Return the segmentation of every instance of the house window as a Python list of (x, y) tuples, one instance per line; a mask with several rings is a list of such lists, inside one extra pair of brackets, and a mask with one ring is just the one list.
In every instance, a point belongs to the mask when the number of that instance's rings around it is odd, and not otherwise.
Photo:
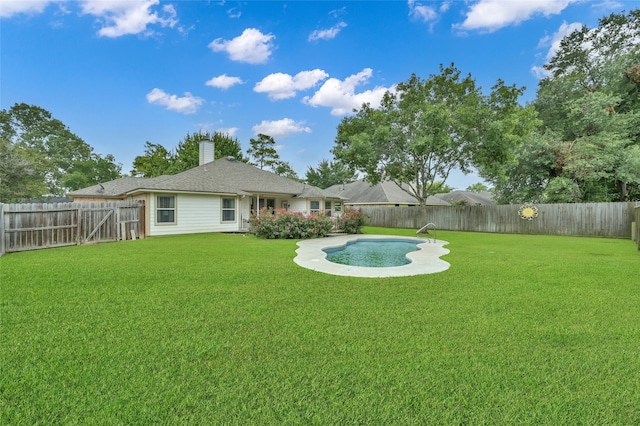
[(325, 211), (331, 211), (332, 209), (332, 205), (331, 201), (325, 201)]
[(259, 201), (259, 210), (260, 210), (266, 207), (269, 210), (274, 212), (276, 203), (275, 205), (276, 200), (274, 199), (267, 199), (261, 198)]
[(315, 213), (319, 213), (320, 211), (320, 201), (316, 200), (312, 200), (311, 202), (310, 200), (310, 213), (314, 214)]
[(235, 222), (236, 214), (236, 199), (232, 198), (222, 198), (222, 222)]
[(336, 202), (335, 205), (335, 210), (336, 212), (340, 212), (342, 209), (342, 203), (340, 202)]
[(156, 222), (166, 224), (175, 223), (176, 214), (175, 201), (175, 196), (171, 195), (158, 195), (156, 199)]

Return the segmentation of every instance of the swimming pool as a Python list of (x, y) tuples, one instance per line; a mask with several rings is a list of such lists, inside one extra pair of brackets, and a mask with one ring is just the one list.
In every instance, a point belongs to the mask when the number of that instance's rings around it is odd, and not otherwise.
[(366, 240), (358, 239), (354, 241), (348, 242), (344, 246), (336, 248), (327, 248), (322, 250), (327, 254), (326, 259), (331, 262), (347, 265), (369, 267), (388, 267), (405, 265), (411, 263), (406, 255), (410, 252), (419, 250), (417, 241), (412, 241), (399, 239), (375, 240)]
[[(381, 277), (387, 277), (406, 276), (437, 273), (447, 270), (451, 264), (439, 258), (449, 253), (449, 250), (443, 247), (448, 241), (421, 238), (381, 235), (364, 235), (344, 235), (298, 241), (294, 262), (300, 266), (316, 271), (334, 275), (372, 278)], [(358, 266), (335, 263), (327, 260), (327, 250), (343, 248), (349, 243), (360, 241), (385, 241), (388, 240), (399, 240), (412, 243), (418, 250), (408, 252), (406, 256), (410, 263), (397, 266), (374, 267), (370, 266)]]

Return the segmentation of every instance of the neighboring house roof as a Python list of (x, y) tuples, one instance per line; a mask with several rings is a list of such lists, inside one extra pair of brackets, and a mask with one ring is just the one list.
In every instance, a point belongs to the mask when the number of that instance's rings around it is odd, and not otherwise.
[(478, 193), (474, 192), (457, 190), (442, 194), (436, 194), (437, 197), (450, 203), (455, 202), (465, 201), (469, 205), (495, 205), (495, 201), (493, 200), (493, 196), (491, 192), (486, 191)]
[(286, 194), (303, 198), (341, 198), (336, 194), (263, 170), (230, 157), (226, 157), (202, 165), (174, 175), (166, 175), (154, 178), (139, 178), (127, 177), (89, 187), (69, 193), (69, 197), (120, 197), (144, 192), (163, 191), (213, 193), (220, 194), (249, 195), (259, 193)]
[[(419, 200), (406, 192), (394, 182), (386, 181), (373, 185), (362, 180), (360, 180), (346, 184), (340, 184), (332, 186), (326, 189), (348, 199), (348, 204), (368, 204), (372, 205), (381, 204), (420, 204)], [(449, 203), (433, 196), (429, 196), (427, 200), (427, 205), (448, 205)]]

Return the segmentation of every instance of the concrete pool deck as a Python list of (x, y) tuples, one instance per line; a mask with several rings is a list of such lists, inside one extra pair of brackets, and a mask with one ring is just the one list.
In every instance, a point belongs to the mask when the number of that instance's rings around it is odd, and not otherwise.
[[(369, 235), (359, 234), (357, 235), (342, 235), (301, 241), (297, 243), (298, 247), (294, 261), (298, 265), (308, 269), (333, 275), (372, 278), (410, 276), (435, 273), (447, 270), (451, 264), (439, 258), (451, 252), (443, 247), (448, 241), (411, 237), (383, 235)], [(406, 257), (412, 261), (406, 265), (391, 267), (368, 267), (344, 265), (326, 261), (326, 254), (322, 249), (331, 248), (336, 248), (344, 246), (349, 242), (360, 240), (399, 240), (397, 239), (417, 241), (419, 250), (408, 253)]]

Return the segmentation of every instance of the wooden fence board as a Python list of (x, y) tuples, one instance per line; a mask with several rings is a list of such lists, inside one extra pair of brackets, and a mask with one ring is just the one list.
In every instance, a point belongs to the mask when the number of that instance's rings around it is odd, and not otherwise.
[(640, 201), (638, 201), (635, 206), (634, 219), (636, 235), (636, 241), (638, 249), (639, 251), (640, 249)]
[(0, 204), (0, 256), (2, 256), (5, 252), (5, 241), (4, 234), (5, 236), (4, 229), (5, 231), (4, 211), (5, 207), (4, 204)]
[(0, 204), (0, 255), (9, 252), (74, 245), (84, 243), (113, 241), (129, 239), (130, 231), (134, 231), (138, 238), (144, 237), (144, 203), (136, 201), (119, 201), (115, 202), (19, 204)]
[(458, 231), (554, 235), (593, 236), (630, 239), (631, 235), (631, 224), (634, 220), (633, 203), (578, 203), (574, 204), (537, 204), (538, 216), (532, 220), (522, 219), (519, 214), (520, 205), (468, 206), (388, 207), (362, 207), (358, 208), (367, 216), (369, 225), (395, 228), (409, 228), (418, 229), (430, 222), (436, 224), (437, 229)]

